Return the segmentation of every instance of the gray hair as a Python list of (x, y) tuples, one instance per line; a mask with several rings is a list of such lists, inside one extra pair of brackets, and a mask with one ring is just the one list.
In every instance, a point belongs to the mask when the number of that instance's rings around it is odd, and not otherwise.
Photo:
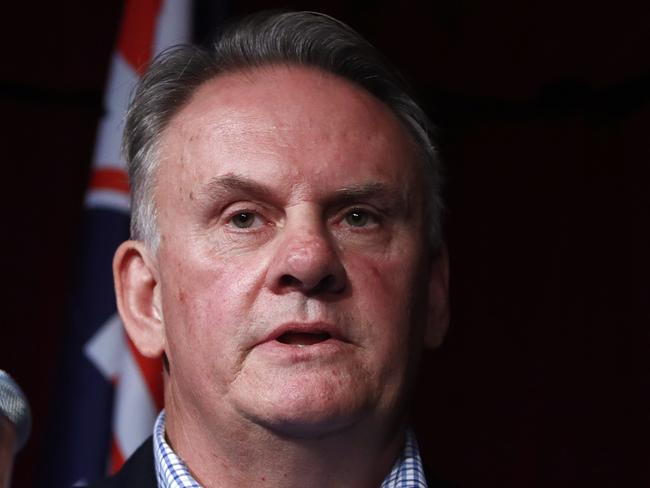
[(429, 242), (436, 249), (441, 242), (442, 199), (441, 194), (441, 163), (432, 142), (432, 125), (423, 110), (416, 103), (406, 82), (373, 46), (347, 25), (327, 15), (313, 12), (262, 12), (248, 17), (226, 28), (211, 46), (203, 47), (186, 45), (173, 47), (160, 54), (153, 62), (137, 86), (127, 115), (123, 140), (123, 151), (127, 164), (131, 187), (132, 203), (131, 232), (133, 239), (142, 240), (155, 250), (159, 242), (154, 197), (155, 175), (158, 157), (157, 151), (161, 136), (173, 116), (181, 110), (198, 87), (221, 74), (275, 64), (290, 64), (314, 67), (341, 77), (364, 89), (389, 107), (411, 134), (424, 162), (427, 193), (426, 198), (430, 231)]

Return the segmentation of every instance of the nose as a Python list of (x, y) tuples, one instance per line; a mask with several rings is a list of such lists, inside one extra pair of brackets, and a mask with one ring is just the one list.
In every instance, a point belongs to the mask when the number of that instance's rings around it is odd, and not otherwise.
[(293, 229), (285, 228), (284, 235), (272, 262), (268, 278), (273, 291), (279, 294), (298, 291), (308, 295), (335, 294), (342, 293), (348, 284), (345, 269), (335, 246), (326, 230), (314, 225), (303, 225)]

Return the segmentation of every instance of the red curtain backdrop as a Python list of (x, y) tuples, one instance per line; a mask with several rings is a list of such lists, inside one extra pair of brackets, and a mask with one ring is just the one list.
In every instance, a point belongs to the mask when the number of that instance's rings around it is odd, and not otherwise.
[[(650, 311), (648, 208), (650, 100), (649, 16), (629, 3), (498, 1), (492, 2), (317, 2), (292, 2), (292, 7), (322, 10), (351, 23), (406, 72), (438, 126), (442, 153), (447, 163), (448, 239), (451, 258), (452, 324), (445, 346), (425, 356), (414, 403), (414, 420), (428, 461), (441, 475), (467, 488), (578, 487), (647, 486), (650, 482), (648, 455), (650, 392), (647, 327)], [(18, 455), (14, 486), (31, 486), (43, 446), (82, 207), (108, 63), (121, 12), (119, 2), (76, 2), (31, 4), (15, 2), (3, 8), (0, 74), (4, 182), (0, 205), (2, 220), (3, 311), (0, 332), (0, 367), (10, 372), (26, 391), (34, 410), (34, 431), (28, 447)], [(199, 15), (198, 33), (205, 32), (225, 14), (203, 1), (196, 8), (215, 16)], [(277, 5), (272, 1), (232, 1), (230, 16)]]

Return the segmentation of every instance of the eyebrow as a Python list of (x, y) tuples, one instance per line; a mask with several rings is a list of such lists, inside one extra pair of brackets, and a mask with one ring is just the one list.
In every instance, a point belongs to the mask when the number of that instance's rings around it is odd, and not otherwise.
[[(324, 199), (326, 206), (343, 206), (362, 201), (376, 201), (379, 205), (399, 211), (407, 211), (410, 207), (410, 200), (406, 192), (400, 192), (382, 182), (373, 181), (359, 184), (347, 186), (336, 190)], [(225, 175), (211, 178), (200, 193), (212, 201), (218, 201), (235, 193), (242, 194), (261, 200), (274, 201), (278, 199), (270, 187), (240, 175), (230, 173)]]
[(260, 199), (273, 199), (273, 195), (271, 189), (264, 185), (242, 176), (230, 173), (225, 175), (211, 178), (200, 193), (211, 200), (217, 201), (234, 193), (242, 193)]
[(408, 195), (388, 186), (381, 182), (369, 182), (357, 185), (353, 185), (336, 190), (332, 196), (327, 199), (328, 203), (332, 203), (340, 205), (362, 201), (375, 201), (379, 204), (398, 211), (406, 211), (410, 208)]

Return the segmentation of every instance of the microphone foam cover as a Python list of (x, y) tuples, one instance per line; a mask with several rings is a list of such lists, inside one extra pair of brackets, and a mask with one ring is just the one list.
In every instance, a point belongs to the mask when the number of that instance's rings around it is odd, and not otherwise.
[(16, 451), (22, 448), (26, 442), (30, 432), (31, 426), (31, 413), (29, 405), (25, 396), (20, 388), (5, 371), (0, 370), (0, 414), (8, 418), (14, 425), (16, 429)]

